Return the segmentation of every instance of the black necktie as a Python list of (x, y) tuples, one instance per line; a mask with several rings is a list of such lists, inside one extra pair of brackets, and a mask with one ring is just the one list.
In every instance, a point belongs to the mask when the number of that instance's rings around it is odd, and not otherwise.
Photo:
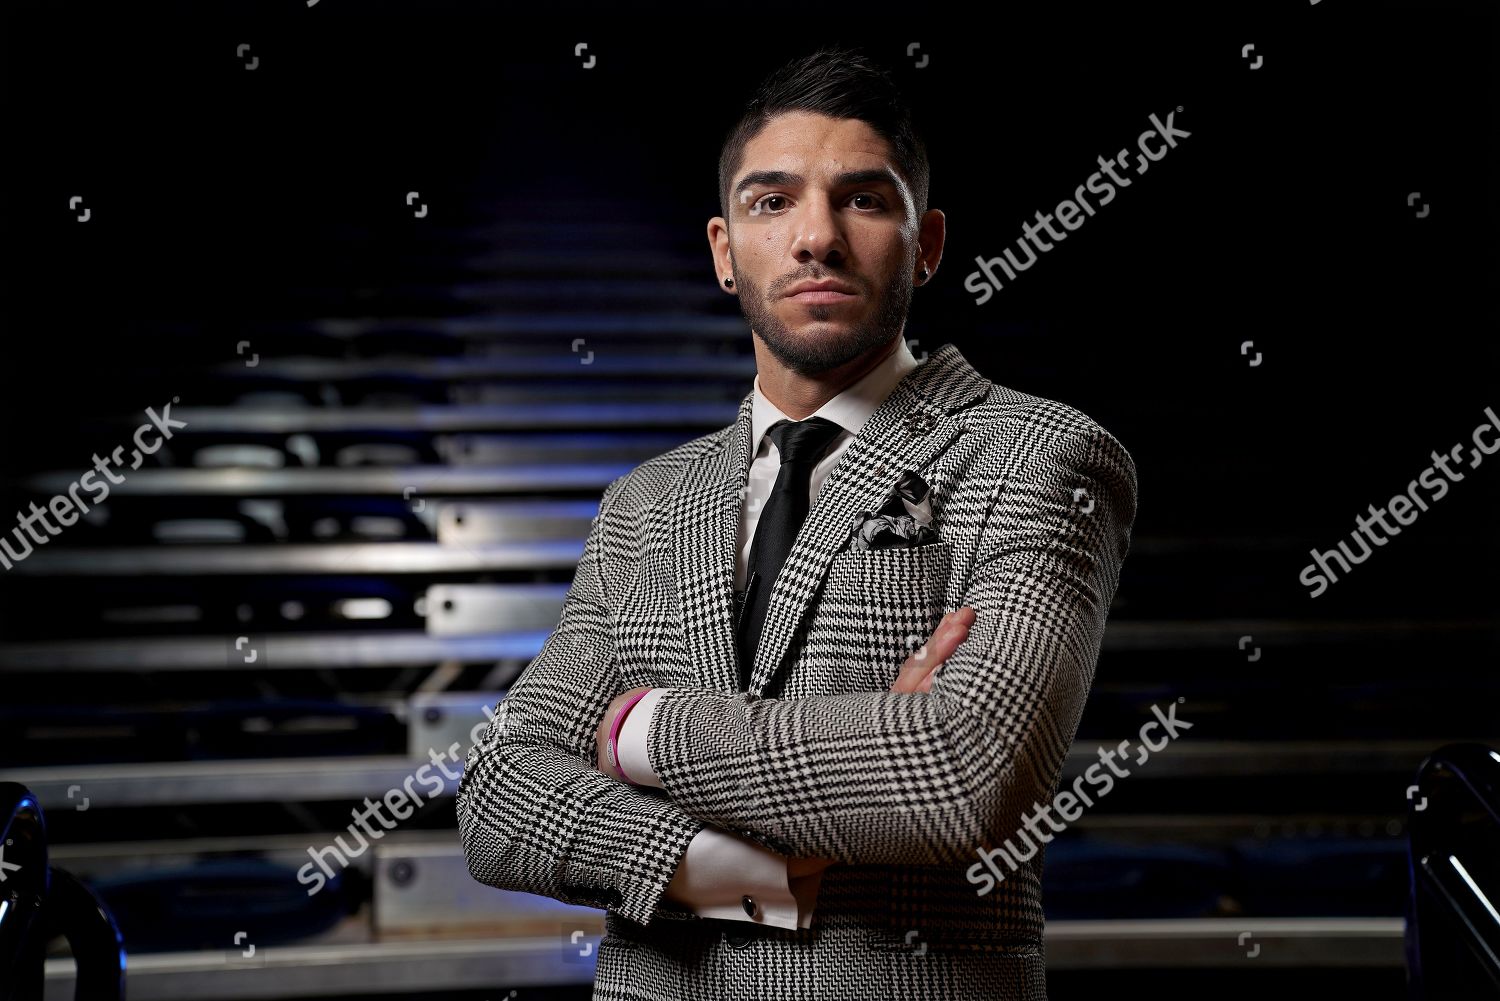
[(747, 563), (747, 585), (738, 625), (740, 691), (747, 690), (773, 586), (808, 513), (811, 472), (835, 437), (843, 430), (841, 426), (824, 418), (814, 416), (801, 421), (779, 420), (765, 432), (777, 446), (781, 462), (777, 479), (758, 519)]

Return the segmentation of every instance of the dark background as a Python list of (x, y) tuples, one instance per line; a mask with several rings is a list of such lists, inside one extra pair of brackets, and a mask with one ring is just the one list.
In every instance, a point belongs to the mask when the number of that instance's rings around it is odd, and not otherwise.
[[(1389, 498), (1496, 403), (1494, 15), (1485, 4), (1279, 4), (1051, 14), (909, 13), (820, 19), (777, 12), (580, 11), (566, 28), (479, 6), (320, 3), (310, 10), (299, 3), (99, 11), (66, 4), (14, 4), (6, 33), (8, 166), (6, 299), (11, 406), (27, 431), (7, 437), (6, 449), (69, 466), (78, 459), (47, 452), (48, 431), (75, 423), (89, 401), (119, 394), (119, 365), (169, 372), (178, 358), (155, 345), (157, 320), (199, 325), (193, 350), (222, 359), (255, 321), (330, 310), (397, 311), (430, 232), (524, 209), (530, 194), (605, 199), (703, 252), (703, 281), (714, 281), (703, 226), (717, 211), (714, 171), (719, 143), (751, 85), (776, 63), (820, 40), (865, 41), (891, 62), (916, 105), (934, 163), (930, 204), (946, 211), (949, 238), (938, 277), (916, 296), (907, 334), (923, 350), (951, 340), (993, 380), (1075, 404), (1119, 436), (1141, 467), (1140, 531), (1283, 528), (1330, 548), (1368, 503)], [(984, 306), (961, 287), (977, 256), (997, 257), (1038, 209), (1048, 210), (1159, 115), (1181, 106), (1175, 124), (1193, 135)], [(1495, 483), (1482, 467), (1400, 538), (1425, 572), (1420, 587), (1368, 565), (1315, 601), (1344, 613), (1384, 600), (1471, 601), (1479, 566), (1437, 539), (1461, 535), (1476, 553), (1495, 540), (1484, 495)], [(1305, 600), (1298, 559), (1268, 575), (1262, 590)], [(569, 39), (581, 30), (600, 62), (577, 73)], [(907, 34), (933, 56), (921, 71), (903, 59)], [(411, 220), (400, 196), (418, 189), (431, 215)], [(73, 223), (67, 199), (81, 193), (94, 215)], [(1266, 57), (1256, 72), (1238, 55), (1246, 38)], [(261, 64), (251, 73), (233, 53), (242, 40)], [(1247, 339), (1265, 359), (1252, 369), (1238, 348)], [(429, 313), (463, 306), (434, 296), (420, 304)], [(1406, 202), (1412, 190), (1432, 209), (1420, 220)], [(136, 411), (157, 397), (129, 388)]]
[[(332, 318), (405, 318), (411, 338), (458, 318), (501, 315), (514, 305), (487, 260), (526, 272), (528, 255), (567, 246), (495, 241), (514, 222), (640, 227), (653, 250), (697, 258), (703, 297), (650, 303), (658, 315), (739, 316), (731, 296), (716, 296), (704, 226), (717, 211), (718, 147), (751, 89), (774, 66), (825, 41), (861, 43), (890, 65), (914, 104), (932, 161), (931, 205), (947, 213), (947, 247), (933, 283), (917, 290), (906, 334), (918, 355), (951, 341), (991, 380), (1075, 405), (1115, 434), (1138, 463), (1140, 509), (1080, 743), (1132, 730), (1145, 705), (1182, 694), (1204, 740), (1364, 742), (1371, 748), (1500, 737), (1500, 588), (1495, 577), (1500, 455), (1474, 470), (1373, 556), (1315, 600), (1298, 578), (1311, 548), (1334, 549), (1369, 503), (1383, 504), (1431, 463), (1499, 407), (1496, 16), (1493, 4), (1305, 2), (1015, 10), (933, 6), (680, 8), (571, 5), (517, 14), (509, 5), (318, 2), (190, 5), (9, 4), (4, 23), (4, 373), (0, 511), (25, 506), (24, 476), (48, 469), (80, 474), (161, 403), (224, 405), (204, 367), (232, 362), (246, 338), (269, 356), (294, 352), (307, 325)], [(1283, 775), (1228, 761), (1212, 782), (1165, 778), (1114, 793), (1112, 814), (1400, 818), (1419, 755), (1367, 773)], [(1187, 138), (983, 306), (962, 286), (977, 257), (996, 257), (1110, 156), (1171, 110)], [(74, 636), (80, 583), (0, 578), (0, 629), (8, 640)], [(62, 707), (69, 692), (25, 673), (6, 679), (15, 706)], [(80, 712), (126, 699), (116, 678), (73, 691)], [(1383, 869), (1372, 913), (1399, 914), (1403, 873)], [(562, 331), (512, 349), (567, 354), (573, 334)], [(116, 831), (151, 837), (156, 818), (121, 811)], [(1235, 638), (1262, 626), (1262, 658), (1250, 665)], [(59, 816), (58, 837), (97, 838), (77, 817)], [(194, 821), (242, 831), (264, 821), (240, 815)], [(463, 357), (462, 343), (432, 333), (433, 354)], [(3, 763), (42, 764), (13, 738)], [(541, 298), (525, 310), (565, 314), (572, 304)], [(554, 498), (597, 499), (600, 486), (553, 491)], [(585, 380), (557, 384), (561, 402), (588, 391)], [(417, 220), (402, 199), (415, 189), (430, 214)], [(724, 402), (750, 391), (749, 377), (722, 386)], [(587, 71), (572, 52), (580, 40), (599, 61)], [(78, 194), (93, 215), (79, 224), (67, 204)], [(1257, 71), (1239, 54), (1247, 42), (1265, 59)], [(213, 698), (217, 681), (198, 678), (195, 696)], [(918, 70), (910, 41), (931, 59)]]

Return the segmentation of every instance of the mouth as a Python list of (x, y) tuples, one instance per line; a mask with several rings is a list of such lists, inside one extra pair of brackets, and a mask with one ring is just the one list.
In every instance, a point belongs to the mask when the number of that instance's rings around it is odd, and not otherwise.
[(787, 290), (785, 297), (794, 302), (805, 304), (826, 304), (850, 301), (857, 297), (857, 289), (843, 282), (832, 279), (823, 279), (798, 282)]
[(837, 291), (829, 289), (822, 290), (810, 290), (786, 296), (787, 299), (793, 302), (807, 304), (821, 304), (845, 302), (857, 298), (856, 294)]

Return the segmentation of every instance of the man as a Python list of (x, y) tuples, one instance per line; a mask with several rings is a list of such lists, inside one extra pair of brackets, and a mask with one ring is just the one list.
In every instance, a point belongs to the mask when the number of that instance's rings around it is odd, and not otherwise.
[(1083, 708), (1136, 511), (1135, 463), (1115, 438), (1074, 408), (986, 380), (948, 343), (918, 364), (902, 337), (913, 287), (931, 281), (943, 252), (944, 213), (927, 207), (927, 154), (890, 79), (860, 55), (836, 49), (795, 61), (771, 76), (726, 142), (720, 161), (721, 212), (707, 231), (722, 289), (737, 296), (752, 330), (758, 375), (733, 424), (642, 464), (606, 487), (556, 630), (514, 685), (467, 761), (456, 804), (470, 872), (483, 883), (608, 909), (595, 980), (595, 999), (1045, 998), (1040, 851), (982, 896), (965, 872), (1053, 795)]

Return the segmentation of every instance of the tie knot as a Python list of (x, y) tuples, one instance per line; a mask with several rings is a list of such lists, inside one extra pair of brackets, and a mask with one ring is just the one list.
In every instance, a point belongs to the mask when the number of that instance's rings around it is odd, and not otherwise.
[(816, 462), (832, 441), (843, 429), (839, 424), (817, 416), (813, 416), (801, 421), (779, 420), (766, 431), (778, 447), (781, 463), (797, 462), (806, 463)]

